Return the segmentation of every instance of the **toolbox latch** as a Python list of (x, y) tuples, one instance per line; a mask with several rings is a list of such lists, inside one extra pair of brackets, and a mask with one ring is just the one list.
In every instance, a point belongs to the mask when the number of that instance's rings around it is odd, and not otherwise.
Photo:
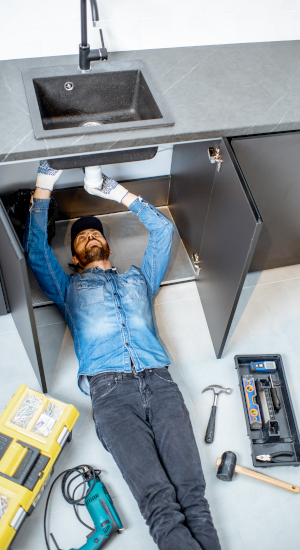
[(62, 448), (67, 440), (70, 434), (70, 433), (67, 427), (65, 426), (62, 430), (60, 434), (57, 439), (57, 442), (60, 446)]
[(27, 514), (26, 513), (24, 509), (20, 506), (13, 519), (10, 524), (10, 525), (15, 531), (19, 531), (18, 530), (22, 524)]

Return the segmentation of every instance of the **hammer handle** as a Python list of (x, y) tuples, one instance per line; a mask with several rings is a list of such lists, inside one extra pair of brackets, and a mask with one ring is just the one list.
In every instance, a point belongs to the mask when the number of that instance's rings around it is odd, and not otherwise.
[(212, 407), (210, 416), (206, 432), (205, 437), (205, 442), (210, 444), (211, 443), (212, 443), (214, 439), (215, 424), (216, 412), (217, 408), (214, 404)]
[[(299, 487), (276, 479), (265, 475), (255, 471), (236, 465), (235, 468), (235, 472), (240, 473), (249, 477), (263, 481), (267, 483), (278, 487), (292, 492), (298, 495), (300, 490)], [(222, 459), (218, 458), (216, 464), (218, 466), (221, 464), (221, 460)]]

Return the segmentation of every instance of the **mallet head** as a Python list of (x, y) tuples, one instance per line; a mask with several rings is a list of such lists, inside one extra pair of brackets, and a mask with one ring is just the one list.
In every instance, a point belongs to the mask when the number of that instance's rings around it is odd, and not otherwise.
[(218, 465), (217, 477), (222, 480), (225, 481), (232, 481), (233, 476), (236, 464), (237, 457), (236, 456), (233, 452), (229, 451), (222, 453), (221, 462), (219, 466)]

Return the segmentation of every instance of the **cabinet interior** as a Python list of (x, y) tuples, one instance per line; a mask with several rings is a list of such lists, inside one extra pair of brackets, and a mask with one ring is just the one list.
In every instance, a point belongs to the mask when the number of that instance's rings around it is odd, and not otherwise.
[[(104, 201), (94, 196), (88, 195), (82, 188), (56, 190), (53, 195), (58, 205), (59, 218), (55, 224), (55, 235), (52, 240), (51, 245), (58, 260), (66, 273), (74, 273), (70, 245), (71, 240), (70, 233), (73, 222), (80, 216), (89, 215), (99, 216), (103, 225), (105, 237), (109, 243), (113, 253), (110, 259), (113, 266), (119, 267), (120, 272), (124, 272), (132, 265), (140, 267), (144, 253), (147, 247), (149, 238), (149, 232), (138, 219), (135, 214), (113, 201)], [(174, 223), (175, 227), (171, 256), (168, 268), (161, 285), (178, 283), (195, 279), (195, 271), (189, 255), (174, 222), (169, 207), (170, 176), (165, 177), (149, 178), (124, 183), (125, 187), (136, 194), (141, 196), (156, 206), (158, 210)], [(39, 307), (53, 303), (41, 290), (31, 270), (29, 268), (29, 280), (33, 307)]]

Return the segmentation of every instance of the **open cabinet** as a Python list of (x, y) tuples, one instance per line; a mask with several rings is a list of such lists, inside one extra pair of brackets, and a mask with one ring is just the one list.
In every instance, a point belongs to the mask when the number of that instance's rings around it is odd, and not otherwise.
[[(200, 270), (196, 278), (197, 286), (206, 319), (217, 358), (221, 357), (242, 288), (261, 229), (262, 221), (260, 214), (246, 182), (238, 166), (227, 139), (217, 142), (206, 142), (178, 145), (174, 146), (169, 203), (169, 207), (177, 227), (191, 255), (197, 255)], [(208, 149), (213, 150), (219, 149), (220, 162), (209, 164)]]
[[(153, 178), (123, 183), (129, 190), (144, 197), (174, 221), (177, 229), (169, 268), (162, 284), (172, 284), (186, 280), (196, 280), (211, 337), (217, 357), (221, 357), (238, 300), (251, 260), (262, 224), (262, 220), (246, 182), (239, 169), (227, 140), (213, 140), (208, 142), (199, 142), (175, 145), (173, 151), (173, 157), (170, 177)], [(123, 271), (131, 264), (139, 266), (143, 252), (147, 245), (147, 234), (136, 225), (134, 215), (115, 203), (88, 196), (83, 189), (78, 188), (56, 192), (60, 215), (57, 225), (57, 234), (52, 244), (55, 252), (55, 239), (59, 240), (57, 256), (61, 263), (66, 262), (67, 269), (70, 242), (68, 236), (73, 219), (86, 214), (100, 215), (104, 225), (104, 232), (109, 242), (115, 239), (115, 247), (121, 238), (126, 245), (118, 248), (116, 264)], [(44, 367), (36, 325), (25, 259), (19, 242), (2, 205), (0, 205), (0, 263), (10, 310), (43, 391), (47, 391), (47, 371)], [(220, 161), (211, 164), (208, 155), (209, 148), (211, 155), (218, 148)], [(36, 305), (47, 304), (47, 297), (42, 297)], [(119, 221), (123, 215), (122, 225), (127, 231), (119, 231)]]

